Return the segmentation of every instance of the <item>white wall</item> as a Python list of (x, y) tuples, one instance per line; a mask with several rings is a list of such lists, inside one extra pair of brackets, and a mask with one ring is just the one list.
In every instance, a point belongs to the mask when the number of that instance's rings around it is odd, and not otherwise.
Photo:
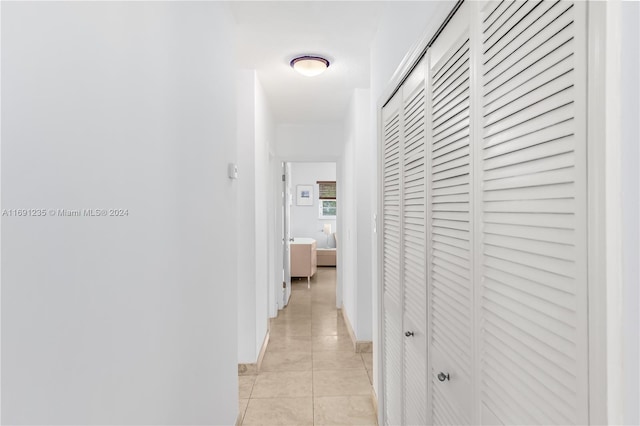
[(334, 161), (338, 160), (342, 153), (343, 135), (343, 123), (326, 123), (324, 124), (278, 124), (276, 130), (276, 147), (275, 151), (279, 158), (289, 161)]
[(270, 181), (270, 146), (275, 138), (275, 129), (273, 119), (262, 88), (254, 70), (241, 70), (238, 74), (237, 82), (238, 110), (237, 115), (238, 137), (238, 214), (237, 229), (238, 245), (237, 282), (238, 296), (238, 363), (256, 363), (267, 332), (269, 314), (275, 310), (268, 305), (275, 302), (273, 298), (275, 282), (273, 278), (273, 259), (270, 265), (269, 256), (271, 242), (269, 238), (269, 207), (272, 196)]
[(259, 351), (264, 341), (268, 327), (269, 310), (273, 311), (273, 306), (269, 309), (269, 295), (273, 293), (274, 282), (269, 263), (269, 218), (268, 211), (269, 201), (274, 199), (269, 183), (270, 179), (270, 156), (271, 144), (275, 144), (275, 123), (264, 91), (257, 76), (255, 80), (256, 92), (255, 102), (256, 132), (256, 156), (255, 185), (256, 191), (255, 198), (256, 220), (255, 238), (256, 250), (256, 312), (258, 320), (256, 326), (257, 333), (256, 340), (256, 346)]
[(371, 252), (373, 223), (371, 198), (376, 186), (371, 175), (374, 168), (376, 143), (371, 136), (370, 91), (366, 89), (355, 89), (345, 121), (345, 141), (341, 167), (342, 182), (340, 199), (343, 200), (344, 218), (342, 229), (344, 250), (340, 255), (342, 292), (344, 308), (357, 340), (362, 341), (372, 341), (372, 295), (374, 288), (371, 278), (372, 263)]
[[(320, 181), (336, 181), (336, 164), (328, 162), (313, 163), (311, 162), (299, 162), (291, 164), (291, 177), (292, 187), (295, 193), (297, 185), (312, 185), (314, 189), (313, 200), (313, 206), (298, 206), (294, 200), (291, 210), (291, 232), (292, 237), (306, 237), (316, 239), (318, 248), (327, 248), (327, 237), (323, 232), (323, 228), (324, 224), (330, 224), (332, 228), (332, 232), (336, 232), (336, 219), (319, 219), (319, 185), (315, 182)], [(329, 247), (335, 247), (335, 241), (332, 235), (329, 238)]]
[[(378, 28), (371, 45), (371, 111), (372, 123), (371, 127), (372, 137), (377, 145), (377, 108), (380, 97), (387, 86), (391, 78), (405, 56), (424, 34), (433, 35), (454, 5), (456, 1), (397, 1), (384, 4)], [(374, 348), (379, 348), (378, 312), (379, 308), (378, 292), (376, 289), (372, 294), (373, 316), (373, 332)], [(376, 287), (378, 280), (377, 236), (373, 236), (371, 248), (372, 264), (372, 281)], [(379, 395), (378, 389), (379, 353), (374, 349), (374, 391)], [(377, 211), (378, 198), (375, 189), (372, 195), (372, 211)], [(378, 181), (377, 164), (376, 160), (371, 173), (373, 182)]]
[(622, 93), (622, 151), (623, 239), (623, 272), (624, 328), (623, 332), (624, 344), (623, 362), (624, 372), (624, 422), (628, 425), (640, 425), (640, 394), (639, 390), (640, 374), (640, 352), (639, 348), (640, 328), (640, 316), (638, 310), (640, 303), (639, 283), (640, 279), (640, 174), (638, 166), (640, 162), (640, 131), (638, 119), (640, 115), (640, 87), (638, 83), (640, 72), (639, 58), (640, 54), (640, 3), (625, 1), (622, 5), (622, 68), (621, 85), (624, 89)]
[(233, 52), (233, 20), (225, 5), (214, 3), (46, 3), (2, 3), (2, 208), (74, 209), (93, 208), (125, 208), (130, 214), (125, 217), (2, 217), (2, 424), (233, 424), (237, 415), (236, 300), (236, 263), (235, 212), (235, 183), (227, 179), (226, 164), (235, 158), (235, 124)]
[(237, 186), (238, 190), (237, 221), (236, 228), (238, 252), (237, 265), (237, 285), (238, 357), (238, 363), (254, 363), (257, 358), (256, 343), (257, 339), (256, 284), (256, 241), (254, 237), (256, 225), (255, 193), (256, 167), (255, 88), (255, 71), (249, 70), (239, 70), (237, 81), (237, 155), (238, 175)]

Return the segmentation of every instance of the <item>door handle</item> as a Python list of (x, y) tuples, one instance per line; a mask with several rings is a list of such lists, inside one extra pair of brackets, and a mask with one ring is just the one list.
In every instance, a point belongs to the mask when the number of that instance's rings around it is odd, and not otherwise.
[(438, 380), (442, 382), (446, 381), (444, 380), (448, 381), (450, 380), (450, 376), (449, 373), (440, 372), (437, 376)]
[(406, 333), (405, 331), (405, 335), (406, 337), (410, 337), (414, 336), (414, 332), (408, 331)]

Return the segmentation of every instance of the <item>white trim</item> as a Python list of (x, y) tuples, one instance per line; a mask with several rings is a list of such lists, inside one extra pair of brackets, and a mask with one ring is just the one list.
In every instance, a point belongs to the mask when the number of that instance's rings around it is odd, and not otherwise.
[(450, 3), (446, 3), (439, 7), (438, 13), (434, 13), (434, 17), (440, 14), (441, 18), (434, 24), (438, 26), (434, 30), (434, 25), (427, 25), (427, 28), (419, 40), (411, 47), (398, 66), (378, 100), (377, 109), (380, 110), (393, 96), (400, 87), (404, 80), (409, 75), (411, 71), (419, 62), (426, 53), (428, 46), (435, 41), (435, 38), (461, 4), (462, 0), (455, 2), (451, 8), (449, 6)]
[[(473, 372), (471, 376), (472, 393), (479, 396), (472, 399), (471, 421), (481, 425), (482, 417), (482, 400), (481, 396), (482, 386), (480, 375), (482, 368), (481, 355), (482, 311), (482, 291), (481, 284), (484, 276), (483, 265), (483, 203), (484, 194), (483, 189), (483, 118), (483, 96), (481, 84), (471, 84), (470, 89), (471, 99), (476, 99), (470, 105), (470, 180), (471, 211), (470, 236), (472, 240), (471, 266), (472, 278), (471, 284), (472, 322), (473, 331), (472, 338), (472, 358)], [(482, 31), (482, 13), (487, 5), (483, 2), (471, 2), (471, 7), (468, 33), (470, 40), (470, 82), (482, 82), (482, 54), (483, 50)]]
[(377, 190), (378, 192), (376, 214), (377, 260), (378, 258), (377, 271), (377, 283), (376, 287), (377, 295), (377, 320), (378, 324), (377, 331), (377, 340), (379, 344), (373, 348), (377, 355), (378, 362), (376, 367), (378, 380), (377, 387), (378, 409), (378, 425), (384, 425), (385, 402), (384, 393), (384, 376), (383, 363), (384, 332), (383, 285), (384, 279), (383, 258), (383, 236), (384, 232), (383, 227), (383, 182), (384, 178), (383, 169), (383, 134), (383, 118), (382, 107), (381, 105), (376, 109), (377, 121), (377, 165), (378, 169), (377, 178)]
[(606, 96), (605, 100), (606, 116), (606, 153), (605, 157), (606, 183), (606, 239), (607, 261), (607, 316), (605, 322), (607, 329), (607, 382), (608, 392), (607, 405), (607, 424), (622, 424), (624, 412), (623, 347), (623, 294), (622, 241), (621, 150), (621, 86), (620, 82), (621, 70), (621, 9), (620, 0), (607, 2), (606, 64)]
[(384, 212), (382, 204), (384, 199), (384, 175), (383, 170), (384, 146), (382, 104), (376, 111), (377, 118), (378, 146), (378, 190), (377, 221), (376, 225), (378, 244), (378, 281), (377, 285), (378, 299), (378, 342), (381, 343), (372, 349), (377, 352), (378, 359), (378, 364), (376, 369), (378, 390), (378, 425), (384, 425), (384, 415), (386, 408), (386, 402), (384, 396), (384, 389), (385, 385), (384, 378), (384, 350), (384, 310), (383, 302), (384, 298), (384, 255), (383, 251), (384, 243)]
[(618, 424), (622, 422), (622, 412), (621, 405), (623, 400), (621, 360), (622, 349), (621, 256), (622, 231), (621, 226), (620, 169), (619, 165), (621, 144), (619, 125), (619, 88), (620, 63), (619, 59), (620, 7), (618, 0), (607, 2), (589, 2), (587, 22), (588, 28), (588, 103), (588, 176), (589, 234), (588, 249), (589, 305), (589, 418), (591, 424)]
[(431, 50), (426, 51), (425, 75), (426, 79), (425, 90), (425, 130), (426, 134), (425, 143), (425, 186), (426, 194), (425, 198), (427, 205), (425, 211), (425, 223), (426, 245), (425, 254), (426, 274), (427, 281), (426, 286), (426, 305), (427, 349), (427, 365), (426, 369), (427, 397), (426, 405), (427, 409), (427, 422), (433, 425), (433, 383), (431, 377), (433, 367), (431, 353), (432, 329), (432, 314), (431, 305), (429, 300), (432, 293), (432, 270), (431, 266), (432, 258), (429, 248), (433, 237), (431, 224), (432, 222), (432, 205), (431, 207), (432, 181), (431, 177), (432, 171), (432, 161), (433, 153), (431, 148), (433, 143), (432, 119), (432, 100), (431, 102), (432, 91)]

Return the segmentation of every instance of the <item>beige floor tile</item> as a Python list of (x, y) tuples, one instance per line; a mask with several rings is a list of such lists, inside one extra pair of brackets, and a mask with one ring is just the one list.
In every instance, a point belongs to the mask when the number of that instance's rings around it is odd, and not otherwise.
[(243, 399), (250, 398), (255, 381), (257, 376), (253, 375), (244, 375), (239, 377), (239, 398)]
[(313, 312), (312, 319), (312, 323), (318, 323), (322, 322), (343, 320), (342, 315), (337, 313), (334, 308), (334, 311), (328, 310), (325, 312)]
[(371, 370), (367, 370), (367, 376), (368, 374), (370, 384), (373, 386), (373, 371)]
[(279, 398), (251, 399), (247, 408), (244, 419), (243, 425), (247, 426), (254, 425), (266, 425), (270, 426), (283, 425), (301, 426), (306, 425), (313, 425), (313, 401), (311, 397), (306, 397), (302, 398)]
[(331, 285), (327, 285), (319, 281), (316, 286), (312, 288), (311, 294), (314, 296), (313, 300), (317, 300), (317, 296), (320, 297), (331, 297), (335, 298), (336, 294), (336, 290), (335, 286)]
[(347, 335), (337, 335), (333, 336), (313, 336), (312, 338), (313, 352), (328, 351), (349, 351), (354, 352), (353, 344), (351, 338)]
[(331, 328), (340, 329), (344, 327), (346, 331), (346, 325), (343, 320), (331, 319), (319, 320), (317, 321), (313, 319), (310, 324), (312, 328), (316, 329)]
[(336, 289), (332, 282), (331, 277), (321, 276), (320, 275), (315, 287), (314, 285), (312, 288), (312, 294), (335, 294)]
[(344, 320), (341, 315), (335, 315), (335, 313), (324, 313), (320, 314), (313, 312), (312, 313), (311, 323), (316, 324), (345, 324)]
[(293, 283), (291, 295), (289, 302), (289, 305), (297, 300), (305, 300), (310, 301), (310, 297), (312, 293), (307, 289), (306, 282), (303, 287), (299, 286), (295, 283)]
[(367, 373), (365, 369), (355, 369), (351, 370), (321, 370), (313, 372), (313, 388), (314, 396), (328, 396), (371, 395), (371, 387)]
[(287, 311), (282, 311), (279, 313), (277, 318), (271, 320), (272, 322), (277, 321), (303, 320), (311, 321), (311, 309), (306, 311), (293, 311), (295, 312)]
[(270, 336), (311, 336), (311, 332), (312, 328), (311, 324), (307, 322), (299, 323), (293, 322), (289, 322), (291, 323), (275, 324), (270, 328)]
[(269, 341), (267, 348), (267, 352), (282, 352), (286, 351), (297, 352), (312, 352), (312, 345), (311, 336), (285, 336), (271, 335)]
[(277, 318), (271, 321), (276, 321), (280, 320), (284, 321), (291, 320), (298, 320), (311, 321), (312, 317), (312, 312), (311, 308), (294, 307), (294, 308), (285, 312), (284, 311), (279, 314)]
[(371, 370), (373, 369), (373, 354), (371, 353), (361, 353), (362, 358), (366, 369), (370, 371)]
[(329, 336), (344, 335), (348, 336), (348, 332), (345, 325), (324, 325), (312, 324), (310, 331), (312, 336)]
[(337, 312), (335, 300), (336, 298), (332, 297), (324, 299), (322, 298), (315, 299), (311, 304), (311, 308), (313, 312), (319, 313), (321, 312), (325, 314), (342, 315)]
[(334, 316), (332, 317), (343, 316), (337, 313), (336, 308), (335, 301), (332, 300), (325, 303), (320, 304), (314, 303), (311, 306), (311, 310), (314, 317), (326, 316), (327, 317)]
[(342, 318), (342, 315), (335, 315), (335, 308), (332, 309), (328, 308), (317, 308), (313, 307), (312, 310), (312, 322), (317, 323), (322, 322), (326, 320), (330, 320), (337, 321), (338, 317)]
[(332, 307), (337, 310), (336, 301), (336, 297), (335, 288), (330, 291), (324, 292), (325, 291), (320, 292), (316, 292), (312, 293), (311, 303), (313, 307)]
[(291, 298), (289, 303), (289, 307), (308, 307), (311, 305), (312, 301), (311, 295), (307, 293), (308, 294), (302, 294), (294, 293), (294, 297)]
[(282, 371), (280, 372), (263, 372), (259, 374), (253, 388), (251, 395), (252, 398), (298, 397), (307, 396), (312, 396), (312, 371)]
[(312, 356), (310, 352), (281, 352), (267, 351), (263, 360), (261, 367), (261, 371), (307, 371), (312, 369)]
[(313, 352), (313, 370), (333, 370), (356, 369), (365, 369), (365, 367), (361, 355), (352, 351), (327, 351), (323, 352)]
[(311, 316), (304, 316), (306, 317), (298, 316), (292, 316), (284, 317), (284, 316), (279, 318), (271, 320), (271, 327), (286, 326), (293, 326), (297, 325), (301, 326), (303, 325), (311, 327), (312, 321)]
[(372, 401), (370, 396), (345, 396), (343, 397), (318, 397), (314, 398), (314, 425), (377, 425), (377, 420)]
[(311, 303), (307, 301), (308, 302), (290, 302), (288, 306), (287, 305), (288, 312), (296, 314), (306, 314), (312, 312), (312, 305)]
[(239, 414), (240, 422), (242, 423), (246, 409), (248, 405), (249, 401), (249, 399), (241, 399), (243, 398), (239, 399)]

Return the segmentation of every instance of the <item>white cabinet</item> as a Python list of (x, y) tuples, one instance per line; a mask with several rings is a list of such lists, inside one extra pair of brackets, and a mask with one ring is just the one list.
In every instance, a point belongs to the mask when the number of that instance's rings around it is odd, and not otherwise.
[(292, 277), (307, 277), (308, 284), (308, 288), (310, 288), (310, 279), (317, 271), (317, 244), (315, 240), (310, 238), (295, 238), (293, 242), (290, 245), (290, 262), (291, 266), (290, 268)]
[(385, 424), (588, 424), (587, 268), (586, 7), (583, 3), (505, 1), (501, 2), (464, 2), (381, 112), (381, 185), (382, 222), (381, 245), (383, 413)]

